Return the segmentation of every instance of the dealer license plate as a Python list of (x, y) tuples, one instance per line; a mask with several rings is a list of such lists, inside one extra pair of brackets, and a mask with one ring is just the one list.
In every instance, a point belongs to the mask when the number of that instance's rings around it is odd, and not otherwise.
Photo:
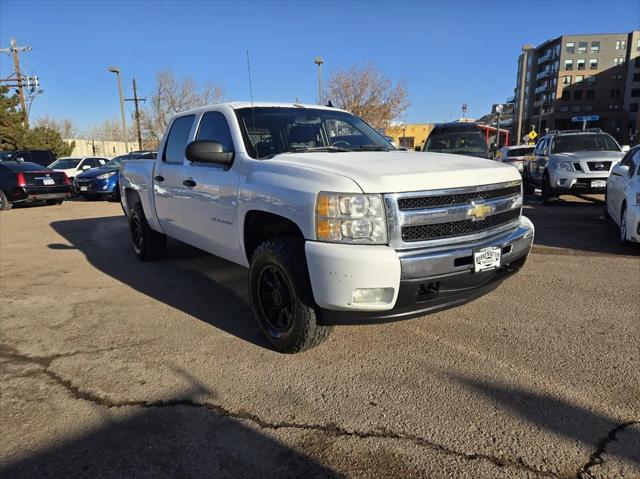
[(54, 185), (55, 183), (54, 179), (50, 178), (45, 178), (42, 180), (44, 185)]
[(593, 180), (595, 181), (591, 181), (591, 187), (594, 188), (605, 188), (606, 186), (606, 181), (604, 180)]
[(501, 259), (501, 247), (488, 247), (475, 251), (474, 252), (474, 272), (481, 272), (496, 269), (500, 267)]
[(81, 186), (80, 189), (80, 191), (87, 191), (88, 187), (86, 186)]

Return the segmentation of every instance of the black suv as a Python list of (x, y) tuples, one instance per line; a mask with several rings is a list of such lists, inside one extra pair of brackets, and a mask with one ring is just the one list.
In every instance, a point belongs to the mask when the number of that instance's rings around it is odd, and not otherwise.
[(38, 165), (46, 167), (57, 160), (52, 150), (16, 150), (14, 151), (0, 151), (0, 161), (10, 161), (29, 162), (38, 164)]

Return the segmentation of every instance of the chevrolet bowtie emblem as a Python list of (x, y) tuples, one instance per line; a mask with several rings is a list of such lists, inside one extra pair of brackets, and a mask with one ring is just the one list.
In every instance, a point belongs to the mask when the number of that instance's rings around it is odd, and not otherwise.
[(467, 216), (472, 218), (472, 220), (482, 220), (486, 218), (486, 216), (493, 212), (494, 208), (490, 205), (482, 203), (478, 203), (472, 202), (471, 205), (467, 211)]

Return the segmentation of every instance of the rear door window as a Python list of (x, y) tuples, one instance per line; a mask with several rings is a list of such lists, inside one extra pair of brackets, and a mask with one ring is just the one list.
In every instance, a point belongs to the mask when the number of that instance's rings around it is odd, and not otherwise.
[(185, 151), (195, 116), (193, 115), (188, 115), (177, 118), (173, 123), (169, 132), (164, 151), (163, 160), (168, 163), (183, 163)]

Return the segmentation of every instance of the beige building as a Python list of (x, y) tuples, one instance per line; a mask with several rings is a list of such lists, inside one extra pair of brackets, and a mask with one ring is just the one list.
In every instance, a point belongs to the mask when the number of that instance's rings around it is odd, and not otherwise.
[(130, 150), (126, 150), (124, 142), (116, 141), (90, 140), (82, 139), (64, 139), (68, 143), (75, 142), (75, 146), (71, 155), (72, 156), (101, 156), (110, 158), (137, 150), (137, 143), (130, 142), (128, 146)]
[(521, 92), (519, 86), (525, 53), (519, 56), (517, 82), (515, 90), (516, 109), (522, 94), (524, 102), (522, 131), (526, 133), (532, 128), (543, 132), (545, 128), (562, 130), (582, 128), (581, 117), (591, 118), (587, 127), (600, 127), (624, 143), (638, 141), (640, 90), (640, 31), (635, 31), (628, 33), (577, 35), (563, 35), (528, 50), (525, 68), (525, 85)]
[(422, 146), (434, 126), (432, 123), (408, 124), (395, 125), (385, 128), (384, 132), (386, 136), (393, 138), (398, 147), (410, 149), (413, 149), (417, 146)]

